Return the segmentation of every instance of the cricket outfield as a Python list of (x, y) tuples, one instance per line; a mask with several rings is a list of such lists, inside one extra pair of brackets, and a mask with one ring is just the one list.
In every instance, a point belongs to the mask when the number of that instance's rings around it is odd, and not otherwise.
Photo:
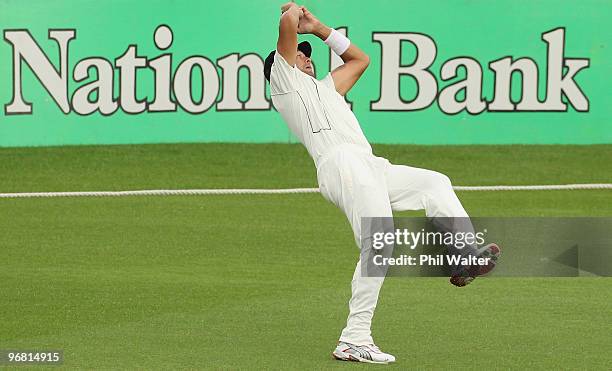
[[(368, 366), (333, 361), (330, 355), (348, 313), (349, 283), (358, 254), (351, 231), (342, 213), (316, 193), (291, 195), (233, 195), (153, 197), (0, 199), (0, 349), (64, 349), (64, 369), (241, 369), (361, 369)], [(609, 369), (612, 359), (607, 350), (612, 348), (612, 279), (599, 277), (557, 278), (491, 278), (458, 289), (443, 278), (390, 278), (384, 285), (373, 325), (373, 335), (380, 346), (397, 357), (396, 369)], [(0, 148), (0, 192), (75, 191), (156, 189), (317, 187), (314, 168), (304, 149), (297, 145), (267, 144), (170, 144), (160, 145)], [(394, 162), (446, 172), (456, 185), (612, 183), (612, 145), (574, 146), (403, 146), (377, 145), (374, 152)], [(457, 192), (467, 211), (474, 216), (612, 216), (612, 190), (574, 190), (564, 191)]]

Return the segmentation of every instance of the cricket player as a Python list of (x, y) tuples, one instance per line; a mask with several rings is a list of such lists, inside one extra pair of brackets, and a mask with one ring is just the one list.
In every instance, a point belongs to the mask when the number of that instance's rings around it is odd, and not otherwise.
[[(467, 217), (467, 213), (454, 193), (449, 177), (434, 171), (394, 164), (383, 158), (375, 156), (361, 129), (357, 119), (345, 101), (344, 96), (354, 85), (369, 65), (369, 57), (345, 36), (322, 23), (305, 7), (292, 3), (281, 6), (281, 15), (276, 49), (265, 60), (264, 75), (270, 83), (272, 103), (288, 126), (306, 148), (316, 165), (318, 182), (321, 194), (345, 213), (353, 230), (357, 245), (361, 248), (361, 217), (391, 217), (394, 210), (425, 210), (427, 217)], [(339, 360), (379, 363), (395, 362), (395, 356), (383, 352), (374, 344), (370, 329), (372, 319), (384, 277), (363, 277), (359, 260), (354, 272), (347, 324), (332, 355)], [(320, 80), (316, 80), (311, 59), (312, 48), (308, 42), (297, 43), (297, 33), (315, 35), (326, 43), (345, 63)], [(471, 269), (451, 277), (451, 283), (463, 287), (484, 271)], [(499, 249), (490, 245), (477, 254), (498, 255)]]

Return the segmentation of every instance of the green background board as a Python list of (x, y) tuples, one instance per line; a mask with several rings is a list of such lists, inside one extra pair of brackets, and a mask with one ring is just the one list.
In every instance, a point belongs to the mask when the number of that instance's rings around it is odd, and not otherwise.
[[(371, 56), (372, 64), (349, 95), (355, 112), (369, 140), (380, 143), (458, 144), (554, 143), (577, 144), (612, 143), (610, 93), (612, 65), (611, 32), (607, 22), (612, 14), (612, 2), (608, 0), (564, 1), (467, 0), (414, 2), (400, 1), (308, 1), (304, 3), (323, 21), (333, 27), (347, 26), (349, 37)], [(275, 47), (280, 1), (203, 1), (131, 0), (82, 1), (0, 0), (0, 26), (2, 30), (27, 28), (55, 65), (59, 64), (57, 42), (47, 39), (48, 29), (75, 28), (77, 37), (70, 42), (69, 71), (83, 58), (102, 56), (111, 61), (123, 54), (130, 44), (138, 45), (138, 55), (154, 58), (163, 53), (153, 45), (153, 32), (159, 24), (167, 24), (173, 29), (174, 42), (167, 52), (172, 53), (173, 70), (187, 56), (202, 55), (214, 61), (231, 53), (255, 53), (263, 57)], [(469, 56), (479, 61), (484, 70), (483, 97), (492, 98), (494, 76), (487, 63), (505, 56), (529, 57), (537, 61), (540, 77), (539, 99), (543, 99), (546, 68), (546, 46), (540, 34), (558, 27), (566, 27), (565, 57), (590, 58), (590, 67), (577, 73), (576, 81), (590, 101), (590, 112), (577, 112), (571, 107), (565, 112), (484, 112), (476, 116), (464, 112), (454, 115), (445, 115), (435, 103), (427, 109), (413, 112), (383, 112), (370, 110), (370, 103), (379, 99), (381, 45), (372, 41), (372, 32), (420, 32), (435, 40), (439, 52), (432, 67), (441, 88), (462, 78), (465, 73), (450, 82), (439, 81), (440, 68), (444, 61), (459, 56)], [(296, 142), (275, 110), (218, 112), (214, 108), (202, 114), (191, 115), (180, 108), (175, 112), (127, 114), (119, 110), (110, 116), (63, 114), (29, 69), (23, 64), (23, 98), (34, 105), (32, 115), (0, 115), (0, 146), (185, 142)], [(4, 105), (12, 100), (12, 46), (4, 40), (0, 45), (0, 102)], [(312, 36), (301, 36), (314, 43), (313, 59), (321, 79), (329, 69), (328, 48)], [(152, 100), (154, 91), (152, 70), (144, 69), (138, 72), (137, 97)], [(408, 77), (402, 77), (400, 90), (403, 98), (409, 100), (415, 96), (416, 84)], [(247, 99), (248, 71), (240, 69), (240, 98)], [(402, 63), (411, 63), (415, 53), (414, 47), (403, 47)], [(514, 73), (512, 97), (520, 97), (520, 76)], [(69, 79), (69, 96), (80, 85)], [(115, 69), (115, 97), (118, 92), (118, 73)]]

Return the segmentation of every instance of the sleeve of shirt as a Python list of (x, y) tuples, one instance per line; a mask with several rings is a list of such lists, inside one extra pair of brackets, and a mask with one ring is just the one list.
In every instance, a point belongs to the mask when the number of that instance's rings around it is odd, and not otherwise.
[(331, 72), (327, 74), (326, 77), (321, 80), (320, 81), (325, 85), (329, 87), (330, 89), (335, 90), (335, 86)]
[(296, 90), (296, 66), (290, 66), (278, 51), (276, 51), (274, 57), (274, 62), (271, 69), (270, 79), (271, 95), (285, 94)]

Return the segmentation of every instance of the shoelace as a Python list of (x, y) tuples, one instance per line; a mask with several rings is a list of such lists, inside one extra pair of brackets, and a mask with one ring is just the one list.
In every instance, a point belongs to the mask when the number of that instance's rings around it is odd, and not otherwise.
[(368, 344), (370, 345), (365, 345), (365, 347), (366, 347), (374, 351), (374, 352), (381, 353), (382, 353), (380, 349), (374, 344)]
[[(382, 352), (379, 348), (379, 347), (374, 344), (370, 344), (366, 345), (358, 346), (361, 348), (366, 348), (366, 350), (369, 350), (378, 353), (382, 353)], [(347, 345), (346, 344), (347, 348), (345, 350), (351, 349), (351, 347)], [(344, 343), (347, 344), (349, 343)]]

